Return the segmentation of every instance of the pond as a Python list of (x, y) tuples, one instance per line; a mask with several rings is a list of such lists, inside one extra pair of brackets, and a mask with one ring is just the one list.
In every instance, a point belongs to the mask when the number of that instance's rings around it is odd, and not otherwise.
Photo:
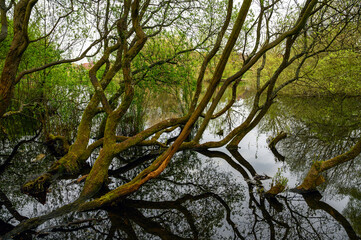
[[(300, 183), (314, 161), (331, 158), (348, 150), (361, 135), (361, 102), (359, 98), (293, 98), (281, 97), (272, 107), (261, 123), (248, 134), (241, 142), (238, 150), (229, 151), (225, 148), (212, 149), (205, 151), (183, 151), (176, 154), (167, 168), (159, 177), (148, 182), (137, 191), (113, 206), (98, 211), (82, 212), (73, 212), (61, 215), (56, 215), (35, 229), (26, 231), (20, 238), (25, 239), (285, 239), (358, 239), (361, 234), (361, 179), (360, 156), (355, 159), (325, 173), (326, 182), (319, 187), (319, 192), (305, 194), (295, 193), (292, 189)], [(0, 205), (0, 236), (9, 231), (23, 219), (37, 217), (51, 212), (55, 209), (72, 202), (78, 197), (83, 185), (78, 176), (67, 179), (62, 179), (53, 184), (44, 205), (20, 191), (21, 185), (29, 179), (45, 171), (55, 159), (43, 144), (37, 140), (20, 144), (13, 159), (0, 167)], [(159, 155), (159, 149), (142, 147), (132, 149), (114, 159), (109, 172), (109, 190), (127, 182)], [(234, 107), (220, 119), (211, 122), (203, 137), (203, 141), (221, 138), (242, 120), (250, 108), (251, 98), (239, 98)], [(0, 144), (0, 156), (3, 164), (21, 140), (28, 140), (33, 136), (29, 135), (20, 139), (2, 140)], [(289, 187), (275, 198), (266, 197), (264, 193), (275, 180), (282, 180)], [(276, 145), (276, 150), (270, 151), (267, 138), (276, 136), (280, 131), (287, 132), (288, 136)], [(87, 161), (91, 165), (94, 161), (94, 156)]]

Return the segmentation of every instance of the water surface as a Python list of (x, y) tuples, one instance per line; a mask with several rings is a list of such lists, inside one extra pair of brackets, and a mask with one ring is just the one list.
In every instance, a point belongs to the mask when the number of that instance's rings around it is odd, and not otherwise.
[[(231, 152), (225, 148), (211, 149), (207, 151), (185, 151), (177, 153), (161, 176), (145, 184), (140, 190), (121, 201), (118, 205), (97, 211), (81, 213), (72, 213), (46, 222), (27, 235), (37, 239), (349, 239), (357, 239), (361, 234), (361, 224), (360, 157), (329, 171), (325, 175), (327, 182), (319, 187), (319, 192), (303, 195), (287, 190), (275, 198), (266, 198), (263, 193), (269, 189), (273, 179), (258, 182), (253, 179), (258, 175), (265, 175), (273, 177), (277, 174), (287, 179), (288, 189), (293, 188), (302, 181), (313, 161), (327, 159), (348, 150), (361, 134), (361, 100), (356, 98), (279, 98), (262, 122), (245, 137), (240, 144), (239, 149)], [(82, 183), (77, 183), (75, 179), (62, 179), (52, 185), (45, 206), (20, 192), (21, 185), (29, 179), (45, 171), (55, 159), (40, 142), (29, 142), (21, 145), (14, 158), (1, 175), (0, 198), (1, 206), (0, 213), (1, 235), (7, 230), (18, 224), (22, 217), (31, 218), (45, 214), (76, 199), (82, 188)], [(114, 160), (111, 166), (109, 188), (112, 189), (130, 180), (142, 169), (148, 166), (157, 155), (157, 149), (147, 148), (133, 148)], [(221, 118), (212, 122), (203, 137), (202, 142), (219, 139), (243, 120), (250, 108), (250, 98), (238, 100), (235, 107)], [(25, 133), (9, 141), (4, 139), (0, 144), (3, 163), (19, 140), (30, 139), (32, 134)], [(277, 155), (268, 148), (267, 139), (281, 131), (288, 132), (288, 137), (276, 145)], [(37, 161), (38, 154), (45, 154), (45, 158)], [(139, 164), (132, 167), (128, 164), (135, 161)], [(95, 159), (89, 159), (89, 164), (93, 163)], [(154, 120), (153, 116), (145, 125)], [(160, 109), (158, 115), (164, 114)]]

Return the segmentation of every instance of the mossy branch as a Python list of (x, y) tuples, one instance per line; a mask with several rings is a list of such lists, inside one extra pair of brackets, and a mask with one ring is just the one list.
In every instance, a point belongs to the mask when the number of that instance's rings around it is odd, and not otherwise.
[(298, 190), (307, 191), (311, 191), (317, 189), (315, 188), (324, 182), (325, 182), (325, 180), (321, 173), (327, 170), (335, 167), (341, 164), (354, 159), (356, 157), (361, 153), (361, 138), (350, 150), (345, 153), (342, 154), (328, 160), (315, 162), (311, 167), (302, 184), (297, 187)]

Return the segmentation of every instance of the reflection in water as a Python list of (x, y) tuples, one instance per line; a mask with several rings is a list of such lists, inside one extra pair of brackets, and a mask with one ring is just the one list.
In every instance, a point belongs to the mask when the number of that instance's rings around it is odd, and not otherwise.
[[(319, 192), (302, 195), (309, 208), (309, 210), (302, 209), (299, 197), (291, 194), (279, 197), (284, 204), (283, 204), (276, 198), (269, 198), (265, 197), (261, 194), (257, 197), (253, 190), (254, 186), (249, 180), (251, 177), (259, 176), (250, 164), (240, 155), (238, 151), (231, 151), (232, 155), (236, 161), (235, 161), (228, 155), (222, 152), (212, 151), (203, 151), (202, 154), (211, 157), (219, 157), (225, 160), (243, 176), (248, 183), (249, 203), (249, 207), (253, 209), (252, 213), (255, 215), (253, 222), (252, 233), (255, 239), (260, 239), (268, 237), (272, 239), (294, 239), (298, 238), (313, 239), (323, 239), (327, 237), (337, 236), (342, 237), (339, 233), (322, 232), (322, 228), (316, 228), (312, 218), (318, 218), (322, 219), (322, 225), (327, 228), (333, 226), (332, 220), (327, 216), (317, 216), (318, 214), (314, 212), (310, 212), (311, 209), (315, 210), (320, 209), (327, 213), (343, 227), (350, 239), (358, 239), (357, 235), (346, 218), (330, 205), (319, 200), (323, 197)], [(269, 234), (255, 231), (257, 224), (261, 224), (268, 223)], [(258, 190), (263, 189), (263, 185), (259, 181), (256, 185)], [(308, 224), (305, 226), (298, 225), (305, 220)], [(291, 219), (287, 219), (289, 213)], [(260, 212), (259, 216), (254, 213)], [(246, 171), (246, 170), (252, 175), (250, 176)], [(294, 210), (300, 208), (301, 211)], [(283, 232), (284, 234), (278, 235)], [(284, 206), (286, 206), (286, 211)]]
[[(360, 120), (351, 118), (360, 107), (361, 101), (343, 100), (342, 107), (334, 108), (330, 106), (317, 110), (323, 113), (321, 117), (314, 113), (312, 107), (300, 104), (291, 105), (286, 99), (282, 99), (275, 107), (280, 114), (270, 113), (257, 130), (250, 133), (250, 137), (241, 142), (241, 149), (229, 152), (222, 148), (210, 151), (186, 151), (177, 153), (169, 166), (160, 177), (144, 185), (140, 190), (126, 198), (120, 200), (118, 204), (98, 211), (86, 212), (72, 212), (48, 221), (37, 228), (23, 233), (23, 239), (106, 239), (313, 239), (357, 239), (360, 234), (361, 218), (361, 193), (358, 188), (360, 180), (359, 158), (348, 164), (339, 167), (327, 173), (328, 184), (323, 186), (322, 193), (323, 197), (318, 193), (303, 195), (289, 191), (281, 194), (275, 198), (265, 197), (264, 192), (268, 190), (271, 180), (262, 180), (261, 176), (275, 174), (275, 170), (267, 166), (274, 166), (289, 170), (284, 174), (289, 178), (290, 188), (307, 171), (313, 160), (326, 158), (344, 151), (360, 133)], [(30, 175), (36, 175), (49, 167), (53, 159), (44, 146), (35, 142), (34, 135), (28, 134), (15, 142), (1, 141), (1, 165), (5, 162), (16, 148), (16, 152), (0, 175), (0, 235), (5, 234), (24, 219), (43, 215), (57, 208), (73, 201), (78, 197), (83, 183), (76, 180), (79, 176), (73, 176), (68, 179), (63, 179), (53, 185), (46, 204), (42, 205), (20, 192), (20, 187)], [(103, 191), (108, 191), (133, 178), (140, 169), (144, 169), (160, 152), (156, 149), (142, 147), (132, 149), (127, 154), (117, 156), (113, 163), (109, 172), (109, 188)], [(277, 149), (284, 158), (284, 162), (275, 162), (275, 155), (268, 149), (265, 138), (286, 129), (290, 136), (277, 144)], [(221, 124), (215, 121), (205, 136), (216, 138)], [(331, 130), (339, 126), (349, 126), (341, 131)], [(239, 112), (248, 111), (246, 107), (235, 109)], [(36, 160), (40, 154), (45, 154), (45, 158)], [(312, 106), (317, 107), (317, 101), (314, 100)], [(227, 116), (233, 117), (235, 111)]]
[(333, 207), (326, 203), (319, 200), (323, 197), (322, 196), (319, 192), (312, 192), (314, 193), (303, 194), (303, 196), (306, 202), (311, 209), (315, 209), (315, 210), (319, 209), (323, 210), (329, 214), (336, 220), (340, 223), (347, 233), (348, 237), (351, 239), (357, 239), (357, 236), (355, 232), (350, 224), (346, 218), (335, 209)]

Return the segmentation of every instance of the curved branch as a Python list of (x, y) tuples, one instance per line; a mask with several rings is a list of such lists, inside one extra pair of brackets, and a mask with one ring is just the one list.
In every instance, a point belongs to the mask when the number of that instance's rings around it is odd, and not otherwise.
[(26, 75), (43, 70), (50, 67), (66, 63), (70, 63), (78, 61), (86, 57), (90, 57), (95, 55), (100, 51), (100, 47), (98, 48), (96, 52), (91, 55), (87, 55), (87, 54), (92, 48), (103, 40), (103, 38), (102, 38), (95, 41), (78, 57), (70, 59), (66, 59), (58, 61), (56, 61), (43, 65), (43, 66), (27, 70), (24, 71), (19, 73), (15, 80), (15, 83), (17, 83)]

